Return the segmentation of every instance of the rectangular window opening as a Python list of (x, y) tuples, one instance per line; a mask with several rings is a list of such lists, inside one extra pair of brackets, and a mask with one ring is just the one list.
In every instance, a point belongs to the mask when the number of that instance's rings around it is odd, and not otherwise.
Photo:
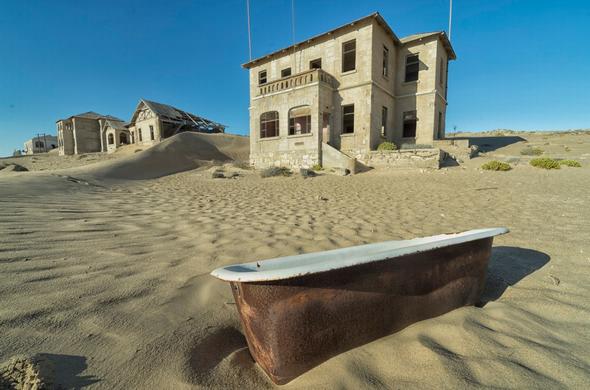
[(321, 69), (322, 67), (322, 62), (320, 57), (319, 59), (315, 59), (311, 61), (310, 62), (310, 69)]
[(152, 125), (148, 126), (150, 127), (150, 136), (151, 140), (155, 140), (155, 138), (154, 129)]
[(281, 71), (281, 76), (282, 78), (285, 77), (291, 76), (291, 69), (290, 67), (282, 70)]
[(388, 77), (389, 52), (388, 48), (384, 46), (383, 49), (383, 67), (382, 74), (384, 77)]
[(409, 111), (403, 113), (403, 138), (415, 138), (416, 134), (417, 122), (416, 111)]
[(354, 133), (354, 104), (350, 104), (352, 105), (348, 105), (342, 106), (342, 133), (345, 134)]
[(386, 137), (387, 133), (387, 124), (388, 112), (388, 108), (384, 106), (382, 108), (382, 116), (381, 121), (382, 119), (381, 130), (381, 135), (382, 137)]
[(258, 72), (258, 79), (259, 85), (261, 85), (267, 83), (267, 74), (266, 70), (265, 70)]
[(342, 44), (342, 72), (346, 72), (355, 70), (356, 64), (356, 40), (351, 40)]
[(406, 57), (405, 80), (405, 82), (417, 81), (419, 74), (419, 57), (418, 53), (413, 55), (410, 55)]

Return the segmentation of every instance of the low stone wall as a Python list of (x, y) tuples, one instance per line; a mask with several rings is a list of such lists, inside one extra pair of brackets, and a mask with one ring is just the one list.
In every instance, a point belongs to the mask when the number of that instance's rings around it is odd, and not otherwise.
[(256, 169), (262, 169), (275, 166), (279, 167), (300, 168), (310, 168), (314, 165), (320, 163), (318, 150), (314, 149), (310, 150), (299, 150), (283, 151), (263, 152), (250, 155), (250, 162)]
[(436, 140), (433, 143), (434, 146), (441, 149), (449, 155), (453, 159), (460, 163), (464, 160), (468, 160), (477, 155), (478, 149), (476, 145), (471, 145), (469, 139), (456, 139), (448, 138), (450, 139)]
[(439, 149), (434, 148), (430, 149), (406, 149), (391, 151), (372, 151), (355, 156), (358, 161), (370, 167), (379, 168), (424, 168), (439, 169), (443, 156), (443, 152)]

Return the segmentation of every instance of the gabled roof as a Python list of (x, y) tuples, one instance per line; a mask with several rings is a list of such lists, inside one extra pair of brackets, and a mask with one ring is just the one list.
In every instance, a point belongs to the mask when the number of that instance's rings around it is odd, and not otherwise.
[(99, 119), (105, 119), (114, 120), (122, 122), (124, 122), (124, 121), (116, 117), (109, 115), (104, 115), (91, 111), (87, 112), (81, 114), (73, 115), (67, 118), (57, 120), (56, 122), (57, 122), (74, 118), (94, 119), (98, 120)]
[[(371, 14), (353, 21), (321, 34), (315, 36), (305, 40), (250, 61), (241, 66), (245, 68), (250, 68), (274, 57), (282, 56), (283, 55), (291, 50), (299, 48), (301, 46), (314, 43), (323, 38), (339, 32), (348, 27), (363, 23), (364, 22), (373, 19), (380, 25), (393, 40), (395, 44), (400, 44), (411, 41), (415, 39), (420, 39), (420, 37), (411, 38), (423, 34), (417, 34), (409, 36), (401, 40), (399, 39), (384, 19), (377, 11)], [(438, 34), (442, 34), (441, 39), (444, 37), (443, 44), (447, 50), (451, 59), (456, 59), (456, 56), (449, 41), (444, 32), (436, 32), (432, 33), (427, 33), (427, 36)]]
[(426, 39), (427, 38), (436, 36), (440, 40), (447, 51), (450, 60), (456, 60), (456, 55), (453, 49), (449, 39), (444, 31), (435, 31), (433, 32), (428, 32), (415, 34), (404, 37), (400, 39), (401, 43), (404, 44), (418, 40)]
[(108, 126), (115, 129), (120, 130), (127, 130), (128, 123), (118, 120), (108, 119), (110, 120), (106, 120), (105, 127)]
[(203, 130), (210, 128), (221, 128), (225, 129), (227, 126), (207, 119), (166, 104), (150, 101), (146, 99), (140, 99), (138, 104), (128, 125), (133, 125), (135, 122), (138, 114), (138, 110), (142, 104), (143, 104), (158, 116), (159, 116), (161, 120), (178, 123), (183, 122), (187, 122), (188, 125), (193, 125)]

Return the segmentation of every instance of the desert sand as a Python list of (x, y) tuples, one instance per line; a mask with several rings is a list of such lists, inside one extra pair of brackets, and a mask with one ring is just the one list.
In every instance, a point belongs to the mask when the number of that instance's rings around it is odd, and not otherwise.
[[(20, 354), (50, 362), (55, 372), (48, 382), (68, 388), (114, 389), (275, 388), (250, 357), (228, 285), (208, 275), (211, 270), (228, 264), (397, 239), (405, 239), (483, 227), (507, 226), (512, 232), (495, 239), (485, 291), (478, 307), (467, 307), (412, 325), (402, 331), (337, 356), (289, 383), (283, 389), (374, 388), (589, 388), (590, 382), (590, 134), (509, 134), (477, 134), (482, 156), (439, 170), (374, 170), (353, 176), (328, 175), (261, 178), (256, 171), (242, 169), (247, 156), (247, 138), (183, 134), (144, 151), (92, 156), (93, 164), (83, 166), (89, 158), (38, 156), (28, 172), (0, 172), (0, 363)], [(519, 151), (528, 145), (542, 147), (546, 156), (577, 159), (583, 166), (549, 171), (531, 167)], [(481, 171), (480, 164), (493, 159), (511, 162), (513, 169), (507, 172)], [(212, 179), (215, 168), (240, 175), (230, 179)], [(27, 157), (0, 160), (27, 165)]]

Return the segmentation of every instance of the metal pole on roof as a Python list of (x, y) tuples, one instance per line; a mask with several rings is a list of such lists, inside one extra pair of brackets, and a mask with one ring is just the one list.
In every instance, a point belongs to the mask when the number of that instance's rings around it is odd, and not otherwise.
[(249, 0), (246, 0), (247, 12), (248, 33), (249, 55), (249, 61), (253, 60), (252, 59), (252, 51), (251, 32), (250, 12), (250, 9)]
[(451, 40), (452, 24), (452, 0), (450, 0), (449, 18), (449, 24), (448, 28), (449, 34), (449, 41)]
[(294, 0), (291, 0), (291, 13), (292, 35), (293, 55), (293, 71), (292, 73), (294, 74), (298, 72), (296, 69), (295, 50), (295, 11)]

